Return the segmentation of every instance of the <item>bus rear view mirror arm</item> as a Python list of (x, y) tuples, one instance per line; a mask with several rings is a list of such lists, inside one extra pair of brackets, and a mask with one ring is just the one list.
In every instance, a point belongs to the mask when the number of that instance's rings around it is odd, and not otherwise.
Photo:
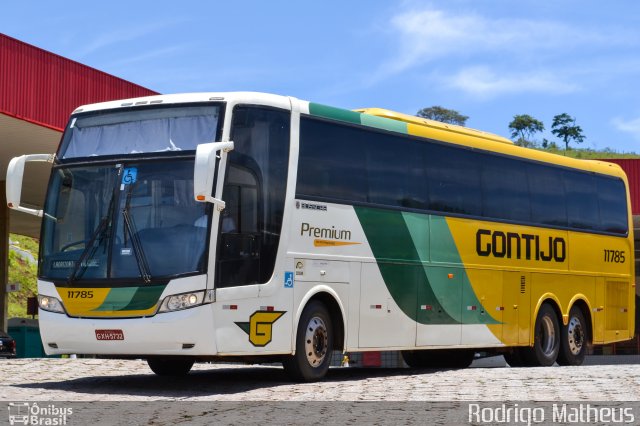
[(196, 201), (213, 203), (220, 210), (225, 209), (225, 202), (220, 199), (219, 194), (221, 193), (226, 162), (226, 157), (228, 152), (234, 149), (234, 145), (233, 141), (202, 144), (197, 145), (194, 169), (194, 197)]
[(6, 184), (6, 194), (8, 207), (15, 210), (41, 217), (43, 216), (43, 210), (39, 210), (20, 206), (21, 198), (21, 194), (25, 164), (28, 162), (42, 162), (53, 163), (55, 158), (55, 154), (30, 154), (12, 158), (7, 169)]

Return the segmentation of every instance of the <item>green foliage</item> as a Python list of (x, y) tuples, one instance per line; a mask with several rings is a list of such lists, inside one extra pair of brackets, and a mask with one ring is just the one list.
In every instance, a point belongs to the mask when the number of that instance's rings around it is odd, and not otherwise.
[(565, 146), (565, 150), (568, 150), (570, 141), (575, 141), (575, 143), (582, 143), (586, 137), (583, 135), (581, 127), (576, 124), (576, 119), (565, 113), (564, 113), (554, 116), (552, 126), (552, 133), (563, 140)]
[(544, 131), (544, 126), (542, 122), (527, 114), (523, 114), (519, 115), (515, 115), (509, 126), (510, 131), (511, 129), (511, 137), (516, 140), (517, 145), (529, 147), (535, 146), (535, 143), (531, 140), (534, 134), (540, 132)]
[(30, 253), (35, 262), (30, 259), (28, 255), (22, 254), (12, 249), (9, 250), (9, 260), (8, 283), (19, 283), (21, 287), (20, 292), (11, 292), (8, 297), (9, 301), (8, 314), (9, 318), (16, 317), (26, 317), (27, 298), (32, 297), (37, 295), (37, 272), (38, 240), (31, 238), (14, 234), (10, 234), (11, 247)]
[(573, 158), (584, 159), (597, 159), (601, 160), (612, 159), (622, 159), (626, 158), (631, 159), (636, 159), (640, 158), (640, 155), (635, 153), (622, 153), (616, 152), (609, 148), (606, 148), (602, 150), (586, 149), (575, 149), (563, 150), (551, 141), (546, 148), (539, 148), (541, 150)]
[(465, 125), (467, 120), (469, 117), (461, 114), (457, 111), (449, 109), (439, 106), (431, 106), (433, 107), (423, 108), (415, 114), (419, 117), (425, 118), (445, 123), (458, 125), (463, 126)]

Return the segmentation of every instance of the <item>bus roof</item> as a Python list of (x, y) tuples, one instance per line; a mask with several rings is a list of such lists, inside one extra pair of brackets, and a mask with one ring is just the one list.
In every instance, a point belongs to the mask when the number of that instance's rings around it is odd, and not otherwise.
[(470, 136), (500, 143), (513, 144), (511, 140), (498, 135), (466, 127), (441, 122), (397, 112), (386, 109), (378, 108), (365, 108), (363, 109), (356, 109), (355, 111), (376, 116), (382, 117), (414, 124), (422, 126), (428, 129), (433, 129), (434, 133), (441, 131), (449, 132), (454, 134), (457, 133), (466, 136)]
[[(579, 169), (621, 177), (626, 180), (626, 176), (620, 167), (616, 164), (600, 161), (575, 159), (538, 150), (525, 148), (514, 145), (509, 139), (490, 133), (465, 127), (443, 123), (379, 108), (358, 109), (353, 111), (300, 100), (301, 105), (309, 105), (301, 111), (307, 111), (311, 114), (406, 134), (486, 150)], [(112, 101), (80, 106), (74, 113), (158, 104), (174, 104), (194, 102), (229, 101), (233, 103), (253, 103), (289, 109), (296, 98), (258, 92), (203, 92), (201, 93), (166, 94), (123, 100)]]
[(626, 181), (626, 176), (624, 172), (617, 164), (596, 160), (588, 160), (572, 158), (539, 150), (517, 146), (509, 139), (490, 133), (465, 127), (439, 122), (380, 108), (364, 108), (354, 110), (354, 112), (406, 123), (406, 133), (412, 135), (471, 147), (529, 159), (588, 171), (620, 177)]

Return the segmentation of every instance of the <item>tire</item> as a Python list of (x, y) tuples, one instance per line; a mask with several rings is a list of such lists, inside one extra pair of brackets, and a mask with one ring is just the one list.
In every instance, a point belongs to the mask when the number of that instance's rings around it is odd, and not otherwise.
[(326, 375), (330, 365), (333, 349), (334, 334), (332, 322), (328, 311), (325, 305), (318, 301), (311, 301), (304, 309), (299, 321), (296, 336), (296, 348), (295, 355), (283, 359), (283, 366), (287, 374), (295, 381), (304, 382), (318, 381)]
[(589, 340), (587, 323), (581, 309), (574, 305), (569, 312), (569, 320), (567, 326), (562, 325), (560, 350), (558, 356), (557, 362), (561, 365), (581, 365), (585, 357)]
[(405, 363), (410, 367), (416, 369), (424, 369), (428, 368), (439, 369), (460, 369), (469, 367), (473, 361), (475, 352), (468, 350), (413, 350), (409, 351), (401, 351)]
[(546, 303), (541, 306), (536, 319), (534, 331), (534, 338), (533, 347), (525, 348), (521, 348), (521, 353), (527, 366), (551, 366), (556, 362), (560, 348), (560, 329), (558, 319), (554, 309)]
[(147, 362), (150, 368), (156, 375), (163, 376), (183, 376), (189, 373), (194, 363), (194, 360), (186, 359), (158, 358), (148, 358)]

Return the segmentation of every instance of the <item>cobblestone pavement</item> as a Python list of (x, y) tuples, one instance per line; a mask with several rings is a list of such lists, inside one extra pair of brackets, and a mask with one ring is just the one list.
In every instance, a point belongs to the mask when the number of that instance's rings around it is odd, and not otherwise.
[(433, 370), (417, 371), (404, 369), (332, 368), (324, 382), (302, 384), (290, 382), (280, 367), (219, 364), (197, 364), (188, 376), (177, 378), (158, 377), (153, 374), (144, 361), (133, 360), (67, 359), (17, 359), (13, 360), (0, 360), (0, 401), (269, 401), (640, 401), (640, 364), (610, 365), (585, 365), (578, 367), (523, 368), (472, 368), (461, 370)]

